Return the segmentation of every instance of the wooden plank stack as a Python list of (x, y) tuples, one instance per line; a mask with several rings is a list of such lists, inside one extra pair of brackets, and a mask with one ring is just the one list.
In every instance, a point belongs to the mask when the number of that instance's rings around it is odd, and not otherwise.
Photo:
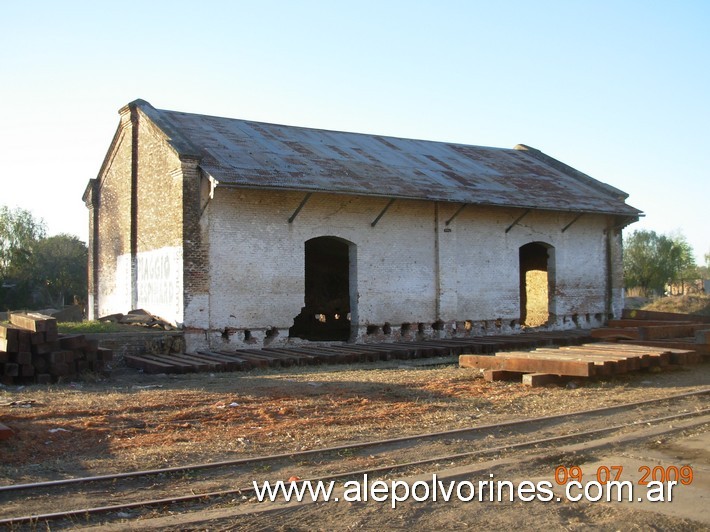
[(98, 341), (85, 339), (84, 335), (63, 335), (58, 333), (56, 319), (48, 316), (32, 313), (11, 313), (9, 324), (0, 324), (0, 382), (7, 385), (31, 383), (40, 383), (45, 384), (65, 380), (69, 380), (86, 373), (106, 373), (106, 362), (113, 359), (113, 353), (110, 349), (99, 348)]
[(606, 377), (640, 370), (644, 368), (663, 367), (700, 362), (700, 356), (690, 350), (641, 346), (613, 343), (592, 343), (578, 346), (564, 347), (555, 349), (543, 348), (526, 351), (499, 352), (494, 355), (460, 355), (459, 360), (460, 367), (484, 369), (484, 378), (489, 381), (504, 380), (522, 380), (523, 384), (534, 386), (557, 381), (566, 378)]
[(648, 368), (699, 363), (710, 357), (710, 317), (704, 316), (636, 310), (624, 310), (621, 320), (609, 320), (608, 327), (591, 330), (591, 337), (611, 343), (597, 343), (557, 349), (542, 348), (531, 351), (498, 352), (495, 356), (462, 355), (459, 362), (461, 367), (469, 367), (482, 369), (487, 380), (522, 380), (523, 384), (536, 386), (567, 379), (617, 375)]
[(592, 330), (592, 337), (629, 344), (690, 350), (706, 358), (710, 357), (710, 317), (698, 315), (624, 309), (621, 320), (610, 320), (607, 328)]
[(332, 344), (316, 343), (285, 347), (265, 347), (261, 349), (203, 350), (196, 353), (127, 355), (123, 358), (128, 366), (140, 369), (146, 373), (184, 373), (210, 371), (243, 371), (255, 368), (282, 367), (317, 364), (337, 364), (437, 357), (457, 356), (463, 353), (489, 353), (506, 349), (524, 349), (541, 346), (578, 344), (591, 340), (587, 331), (577, 330), (478, 337), (466, 337), (410, 341), (365, 343), (361, 344), (345, 343)]

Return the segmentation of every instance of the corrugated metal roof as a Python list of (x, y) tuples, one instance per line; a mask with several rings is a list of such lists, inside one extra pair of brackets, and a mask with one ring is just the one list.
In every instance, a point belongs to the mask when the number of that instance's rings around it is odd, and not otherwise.
[(140, 100), (133, 103), (165, 133), (179, 154), (200, 157), (200, 167), (224, 186), (338, 193), (552, 210), (638, 216), (641, 212), (623, 202), (627, 195), (531, 148), (505, 149), (296, 127), (155, 109), (146, 102)]

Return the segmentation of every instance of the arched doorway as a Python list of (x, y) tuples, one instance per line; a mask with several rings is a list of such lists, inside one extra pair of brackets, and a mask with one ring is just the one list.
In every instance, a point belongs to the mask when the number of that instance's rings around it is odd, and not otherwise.
[(532, 242), (520, 247), (519, 252), (520, 290), (520, 307), (521, 311), (520, 322), (522, 326), (537, 327), (547, 324), (554, 316), (554, 293), (555, 279), (554, 246), (541, 242)]
[(323, 340), (346, 341), (350, 339), (355, 312), (352, 302), (356, 300), (355, 244), (336, 237), (324, 236), (311, 239), (305, 242), (305, 286), (304, 305), (289, 331), (290, 336), (298, 337), (309, 340)]

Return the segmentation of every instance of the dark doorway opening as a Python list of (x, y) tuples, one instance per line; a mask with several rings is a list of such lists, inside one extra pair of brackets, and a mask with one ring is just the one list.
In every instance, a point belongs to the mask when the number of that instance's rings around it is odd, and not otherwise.
[(520, 307), (521, 311), (520, 322), (524, 326), (537, 327), (547, 324), (554, 315), (554, 247), (540, 242), (533, 242), (520, 247), (519, 251), (520, 277)]
[(351, 268), (354, 244), (335, 237), (317, 237), (305, 242), (305, 290), (304, 305), (289, 331), (290, 336), (310, 340), (348, 341), (351, 335), (351, 297), (353, 282)]

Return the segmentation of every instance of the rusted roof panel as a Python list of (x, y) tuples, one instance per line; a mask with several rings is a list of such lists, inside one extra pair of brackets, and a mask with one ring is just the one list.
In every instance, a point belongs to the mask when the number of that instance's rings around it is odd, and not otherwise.
[(148, 102), (138, 101), (135, 105), (163, 130), (179, 153), (199, 157), (201, 168), (218, 181), (220, 186), (231, 186), (365, 195), (540, 209), (638, 216), (641, 212), (624, 202), (625, 194), (530, 148), (504, 149), (287, 126), (154, 109)]

